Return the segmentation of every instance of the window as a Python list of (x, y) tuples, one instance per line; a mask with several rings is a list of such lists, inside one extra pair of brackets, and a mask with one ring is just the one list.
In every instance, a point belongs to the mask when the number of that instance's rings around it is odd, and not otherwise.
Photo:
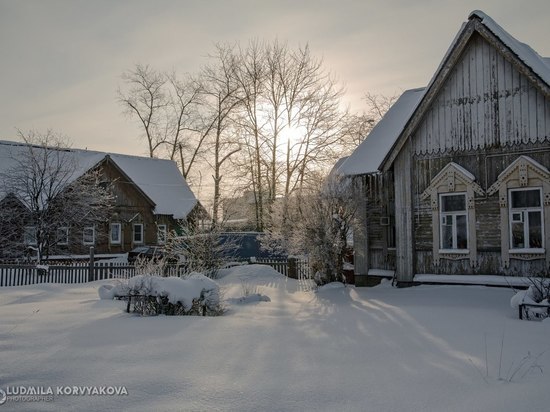
[(119, 223), (111, 223), (110, 232), (110, 243), (113, 244), (120, 244), (121, 242), (121, 224)]
[(28, 245), (36, 245), (37, 243), (37, 228), (34, 226), (27, 226), (25, 227), (24, 228), (23, 239), (25, 244)]
[(95, 229), (92, 225), (92, 227), (84, 227), (83, 232), (83, 244), (86, 245), (93, 245), (95, 242)]
[(510, 249), (540, 249), (544, 248), (543, 239), (543, 225), (542, 192), (540, 188), (528, 188), (524, 189), (509, 189), (510, 245)]
[(452, 194), (440, 194), (440, 249), (468, 250), (468, 223), (466, 204), (466, 193), (454, 193)]
[(56, 237), (56, 241), (57, 245), (68, 245), (69, 228), (67, 227), (59, 227), (57, 230)]
[(166, 243), (167, 235), (167, 227), (165, 224), (161, 224), (157, 226), (157, 240), (158, 244), (164, 244)]
[(133, 243), (143, 243), (143, 224), (134, 224), (133, 227)]

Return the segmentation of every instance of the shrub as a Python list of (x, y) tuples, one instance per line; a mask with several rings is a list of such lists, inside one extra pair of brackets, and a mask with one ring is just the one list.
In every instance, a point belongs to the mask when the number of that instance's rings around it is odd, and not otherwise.
[(185, 278), (152, 276), (154, 275), (138, 275), (125, 282), (113, 287), (101, 286), (98, 291), (101, 298), (130, 297), (133, 304), (133, 312), (144, 316), (159, 315), (191, 315), (214, 316), (222, 314), (223, 310), (220, 301), (219, 285), (202, 274), (194, 273)]

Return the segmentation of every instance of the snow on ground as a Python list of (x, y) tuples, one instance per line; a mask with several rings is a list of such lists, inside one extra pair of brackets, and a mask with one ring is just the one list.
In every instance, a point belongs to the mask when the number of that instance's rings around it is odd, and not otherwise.
[[(100, 300), (96, 291), (105, 281), (81, 285), (40, 285), (0, 288), (0, 388), (11, 386), (126, 386), (128, 396), (57, 396), (49, 403), (9, 403), (7, 410), (219, 410), (242, 411), (260, 410), (455, 411), (547, 411), (550, 401), (550, 322), (520, 321), (510, 305), (511, 289), (474, 286), (422, 286), (405, 289), (392, 288), (388, 282), (375, 288), (329, 287), (314, 293), (308, 284), (285, 278), (270, 268), (258, 264), (223, 270), (219, 281), (224, 297), (229, 301), (227, 314), (220, 317), (140, 317), (124, 313), (124, 302)], [(535, 363), (541, 368), (516, 373), (511, 383), (507, 381), (526, 355), (536, 356), (544, 352)], [(235, 301), (245, 292), (267, 296), (272, 300), (239, 304)]]

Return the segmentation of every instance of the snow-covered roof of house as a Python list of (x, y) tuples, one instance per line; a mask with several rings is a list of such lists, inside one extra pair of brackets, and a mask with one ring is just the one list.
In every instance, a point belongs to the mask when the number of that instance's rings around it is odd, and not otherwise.
[(550, 58), (546, 58), (542, 57), (528, 45), (517, 40), (499, 25), (490, 17), (483, 12), (478, 10), (476, 10), (469, 14), (469, 18), (478, 17), (483, 25), (488, 29), (506, 45), (522, 61), (529, 67), (546, 83), (550, 86)]
[(170, 160), (115, 154), (109, 154), (110, 159), (156, 204), (154, 213), (161, 215), (172, 215), (177, 219), (182, 219), (186, 217), (198, 203), (196, 198), (179, 170), (175, 162)]
[(338, 171), (339, 174), (348, 176), (375, 173), (379, 171), (380, 164), (403, 130), (405, 126), (424, 94), (425, 88), (418, 88), (405, 91), (376, 125), (366, 138), (344, 162), (339, 166)]
[[(62, 149), (64, 154), (73, 162), (75, 169), (73, 176), (67, 182), (73, 181), (104, 160), (108, 158), (155, 204), (154, 213), (160, 215), (171, 215), (177, 219), (184, 219), (198, 203), (196, 198), (183, 177), (174, 161), (168, 160), (76, 149)], [(0, 173), (9, 171), (15, 167), (17, 163), (16, 159), (20, 159), (29, 147), (24, 143), (9, 141), (0, 141)], [(0, 187), (0, 199), (6, 195)]]

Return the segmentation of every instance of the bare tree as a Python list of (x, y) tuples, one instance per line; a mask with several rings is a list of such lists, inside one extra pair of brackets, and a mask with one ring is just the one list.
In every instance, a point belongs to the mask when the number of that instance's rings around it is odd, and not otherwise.
[(248, 149), (252, 185), (255, 198), (256, 210), (256, 230), (262, 231), (265, 223), (264, 206), (265, 189), (264, 184), (265, 176), (264, 171), (263, 152), (265, 148), (265, 143), (262, 137), (262, 132), (266, 122), (262, 112), (266, 71), (264, 55), (264, 45), (257, 41), (251, 41), (246, 49), (239, 48), (237, 58), (238, 64), (235, 73), (235, 78), (240, 89), (243, 94), (243, 101), (239, 125), (244, 131), (245, 142)]
[(133, 70), (130, 70), (122, 74), (122, 78), (126, 86), (126, 90), (118, 89), (118, 99), (128, 114), (137, 117), (145, 135), (148, 146), (149, 156), (154, 157), (160, 146), (164, 143), (162, 130), (163, 112), (167, 105), (167, 97), (163, 89), (166, 82), (165, 76), (146, 65), (137, 64)]
[(372, 120), (373, 126), (380, 120), (394, 103), (398, 99), (399, 95), (395, 94), (390, 96), (386, 96), (381, 94), (374, 94), (367, 92), (364, 97), (364, 99), (367, 105), (367, 110), (366, 115)]
[(67, 149), (66, 141), (52, 131), (43, 134), (32, 132), (25, 134), (19, 131), (19, 137), (26, 143), (10, 158), (12, 165), (1, 173), (2, 191), (10, 201), (3, 201), (1, 213), (5, 216), (17, 216), (20, 225), (26, 226), (19, 236), (13, 236), (13, 229), (3, 223), (0, 235), (2, 243), (9, 242), (12, 248), (21, 252), (29, 245), (35, 250), (38, 262), (50, 253), (51, 248), (68, 236), (69, 231), (80, 231), (86, 226), (102, 224), (106, 221), (114, 204), (114, 198), (107, 184), (102, 183), (100, 170), (81, 170), (74, 153)]
[(188, 75), (181, 79), (173, 72), (168, 74), (156, 71), (148, 66), (138, 65), (134, 69), (123, 73), (122, 78), (126, 87), (118, 90), (118, 99), (128, 114), (137, 118), (146, 138), (150, 157), (164, 157), (178, 161), (183, 175), (187, 179), (200, 156), (205, 141), (210, 132), (212, 124), (204, 119), (201, 110), (203, 103), (203, 82)]
[(219, 211), (222, 194), (222, 180), (224, 176), (224, 168), (235, 154), (241, 150), (241, 146), (235, 121), (235, 116), (237, 111), (243, 103), (242, 93), (234, 74), (237, 69), (233, 47), (225, 45), (217, 44), (215, 55), (210, 56), (213, 62), (203, 68), (201, 77), (204, 84), (205, 104), (205, 117), (209, 119), (210, 128), (212, 132), (212, 137), (208, 142), (212, 155), (206, 159), (213, 169), (214, 195), (213, 193), (212, 221), (214, 226), (219, 223)]

